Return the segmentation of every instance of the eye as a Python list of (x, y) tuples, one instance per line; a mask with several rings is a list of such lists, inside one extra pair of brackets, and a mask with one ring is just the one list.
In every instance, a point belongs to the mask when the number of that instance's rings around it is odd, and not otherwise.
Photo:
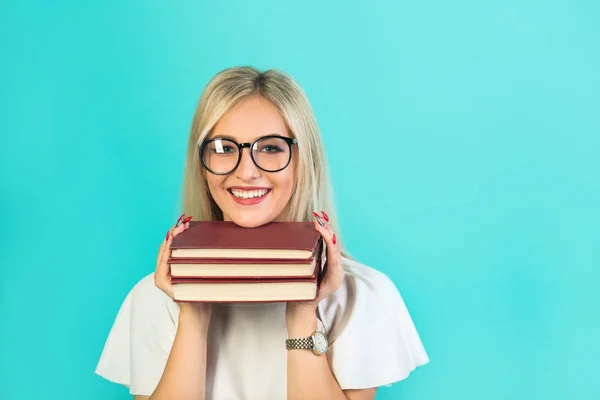
[(222, 153), (232, 153), (236, 151), (236, 149), (232, 146), (228, 145), (224, 145), (222, 148), (221, 154)]
[(220, 155), (234, 154), (237, 153), (237, 146), (230, 142), (225, 140), (217, 140), (209, 144), (208, 148), (210, 153)]
[(268, 144), (266, 144), (260, 148), (260, 151), (266, 153), (276, 153), (281, 152), (284, 150), (282, 148), (276, 145)]

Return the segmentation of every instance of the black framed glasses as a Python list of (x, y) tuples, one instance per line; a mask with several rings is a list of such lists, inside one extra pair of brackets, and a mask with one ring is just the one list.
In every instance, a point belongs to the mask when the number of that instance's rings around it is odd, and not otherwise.
[(249, 148), (251, 159), (258, 168), (266, 172), (277, 172), (286, 168), (290, 163), (292, 156), (292, 145), (297, 143), (297, 139), (285, 137), (278, 135), (268, 135), (257, 139), (251, 143), (238, 143), (232, 139), (219, 137), (211, 139), (202, 143), (199, 150), (202, 164), (209, 172), (218, 175), (226, 175), (232, 172), (238, 167), (241, 160), (242, 152), (244, 148)]

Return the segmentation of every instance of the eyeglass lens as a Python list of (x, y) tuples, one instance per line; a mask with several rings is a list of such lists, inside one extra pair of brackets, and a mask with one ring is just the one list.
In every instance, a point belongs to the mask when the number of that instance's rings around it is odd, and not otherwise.
[[(291, 154), (289, 145), (284, 139), (275, 137), (259, 139), (251, 148), (251, 156), (257, 166), (262, 169), (268, 171), (277, 171), (282, 169), (289, 163)], [(237, 166), (240, 155), (240, 151), (236, 143), (228, 139), (215, 139), (207, 144), (203, 149), (202, 155), (205, 166), (214, 173), (223, 174), (231, 172)]]

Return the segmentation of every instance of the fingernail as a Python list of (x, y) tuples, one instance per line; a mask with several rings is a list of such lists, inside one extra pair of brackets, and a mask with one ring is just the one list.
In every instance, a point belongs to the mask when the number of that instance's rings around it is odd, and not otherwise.
[(182, 223), (182, 221), (185, 216), (185, 214), (182, 214), (177, 221), (176, 226), (177, 227), (181, 225)]
[(332, 239), (333, 244), (336, 244), (336, 236), (334, 233)]
[(319, 216), (320, 215), (315, 212), (313, 212), (313, 215), (318, 218)]
[(184, 219), (182, 223), (185, 224), (191, 221), (193, 217), (194, 216), (190, 216), (188, 217), (185, 219)]
[(167, 232), (165, 241), (169, 241), (168, 240), (170, 236), (170, 232)]
[(329, 218), (327, 214), (323, 211), (322, 210), (322, 214), (324, 218), (327, 222), (329, 222)]
[(325, 224), (320, 216), (316, 215), (315, 217), (320, 226), (325, 227)]

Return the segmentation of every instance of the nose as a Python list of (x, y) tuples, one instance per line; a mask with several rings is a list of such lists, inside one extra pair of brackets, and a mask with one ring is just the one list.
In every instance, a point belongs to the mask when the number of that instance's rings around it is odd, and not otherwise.
[(254, 163), (251, 157), (251, 148), (244, 149), (244, 147), (241, 151), (241, 157), (240, 162), (235, 172), (236, 176), (240, 179), (244, 181), (249, 182), (260, 177), (260, 171)]

